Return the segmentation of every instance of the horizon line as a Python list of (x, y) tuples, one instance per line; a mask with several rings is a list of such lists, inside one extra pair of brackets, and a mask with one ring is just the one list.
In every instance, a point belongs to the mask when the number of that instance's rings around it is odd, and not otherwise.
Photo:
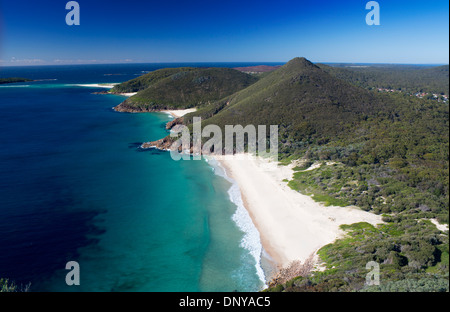
[[(285, 64), (290, 61), (162, 61), (158, 62), (108, 62), (72, 63), (62, 63), (34, 64), (20, 64), (20, 65), (8, 63), (2, 64), (4, 62), (0, 62), (0, 68), (5, 67), (28, 67), (51, 66), (72, 66), (95, 65), (106, 65), (145, 64), (208, 64), (219, 63), (227, 64), (236, 63), (259, 64)], [(329, 61), (316, 61), (318, 62), (311, 61), (312, 63), (317, 64), (340, 64), (363, 65), (407, 65), (438, 66), (449, 65), (449, 63), (411, 63), (389, 62), (351, 62)]]

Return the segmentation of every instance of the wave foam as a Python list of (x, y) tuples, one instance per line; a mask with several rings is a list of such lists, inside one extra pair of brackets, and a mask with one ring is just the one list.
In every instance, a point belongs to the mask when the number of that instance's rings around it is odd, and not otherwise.
[(239, 187), (236, 181), (227, 176), (225, 169), (220, 164), (220, 163), (213, 159), (209, 159), (208, 164), (215, 168), (214, 173), (224, 178), (232, 184), (228, 192), (231, 202), (235, 204), (237, 208), (231, 219), (237, 224), (238, 228), (244, 232), (244, 237), (242, 238), (240, 246), (249, 251), (250, 255), (256, 260), (255, 267), (259, 278), (265, 285), (266, 283), (265, 274), (261, 264), (261, 256), (263, 252), (263, 249), (259, 233), (252, 220), (247, 210), (244, 205)]

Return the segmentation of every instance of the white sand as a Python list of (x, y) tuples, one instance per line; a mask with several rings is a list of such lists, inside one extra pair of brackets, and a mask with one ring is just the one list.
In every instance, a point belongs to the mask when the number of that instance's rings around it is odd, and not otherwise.
[(103, 84), (76, 84), (76, 86), (87, 87), (93, 87), (97, 88), (101, 87), (102, 88), (106, 88), (110, 89), (114, 87), (116, 85), (120, 83), (112, 83), (108, 84), (104, 83), (105, 84), (101, 83)]
[(291, 179), (293, 173), (292, 166), (278, 166), (277, 163), (247, 155), (235, 156), (219, 158), (220, 164), (224, 167), (228, 175), (237, 182), (240, 188), (245, 206), (260, 234), (263, 247), (275, 261), (278, 265), (285, 266), (293, 260), (305, 261), (309, 256), (326, 244), (331, 243), (344, 233), (338, 227), (342, 224), (350, 224), (363, 221), (373, 224), (382, 223), (381, 216), (366, 212), (356, 207), (343, 207), (325, 206), (314, 201), (310, 196), (304, 195), (289, 188), (283, 179)]
[(183, 116), (189, 113), (194, 112), (198, 109), (195, 108), (189, 108), (191, 109), (177, 110), (166, 110), (160, 111), (169, 114), (176, 118), (182, 117)]
[(136, 92), (132, 92), (128, 93), (116, 93), (116, 94), (124, 96), (130, 97), (138, 93)]
[[(100, 84), (76, 84), (75, 86), (87, 87), (98, 88), (103, 88), (112, 89), (114, 86), (120, 84), (118, 83), (112, 83), (108, 84), (106, 83), (102, 83)], [(138, 93), (136, 92), (131, 92), (127, 93), (114, 93), (114, 94), (123, 96), (130, 97)]]
[(436, 220), (438, 219), (430, 219), (431, 222), (441, 231), (445, 232), (449, 230), (449, 226), (446, 224), (441, 224)]

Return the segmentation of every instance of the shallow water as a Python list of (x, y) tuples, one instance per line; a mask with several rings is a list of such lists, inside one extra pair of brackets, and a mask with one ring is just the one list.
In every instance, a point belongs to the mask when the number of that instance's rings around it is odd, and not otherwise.
[[(56, 80), (1, 86), (0, 95), (0, 277), (7, 277), (21, 285), (31, 282), (31, 291), (257, 291), (263, 286), (260, 266), (258, 262), (261, 248), (251, 224), (230, 199), (231, 182), (216, 173), (216, 169), (205, 161), (173, 161), (167, 152), (138, 149), (139, 143), (160, 138), (168, 134), (164, 126), (170, 117), (162, 113), (128, 114), (114, 112), (111, 108), (125, 99), (121, 96), (91, 94), (105, 89), (81, 87), (74, 84), (120, 82), (136, 77), (142, 71), (156, 69), (155, 65), (134, 65), (73, 66), (7, 69), (1, 76), (21, 76)], [(80, 286), (66, 286), (65, 280), (67, 261), (77, 261), (80, 265)]]

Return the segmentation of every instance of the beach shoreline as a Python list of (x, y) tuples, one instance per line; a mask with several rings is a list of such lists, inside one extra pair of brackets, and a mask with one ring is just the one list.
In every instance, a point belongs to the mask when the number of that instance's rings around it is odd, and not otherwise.
[(170, 115), (175, 118), (179, 118), (184, 116), (185, 115), (189, 113), (194, 112), (198, 109), (195, 108), (189, 108), (189, 109), (171, 110), (161, 110), (160, 112), (166, 113)]
[(232, 217), (232, 219), (237, 226), (244, 234), (240, 244), (242, 248), (246, 249), (255, 261), (255, 265), (256, 273), (265, 287), (272, 274), (276, 269), (276, 263), (264, 249), (264, 247), (260, 240), (260, 234), (247, 210), (243, 201), (243, 197), (241, 193), (240, 188), (236, 181), (231, 178), (227, 173), (227, 171), (217, 159), (218, 158), (206, 156), (204, 159), (213, 169), (215, 174), (223, 178), (232, 184), (227, 191), (231, 202), (237, 207)]
[(121, 83), (86, 83), (84, 84), (74, 84), (74, 86), (84, 87), (95, 88), (105, 88), (110, 89), (117, 85)]
[[(112, 89), (112, 88), (121, 83), (96, 83), (92, 84), (75, 84), (75, 86), (93, 88), (101, 88)], [(108, 91), (103, 91), (98, 93), (105, 94), (111, 94), (118, 95), (122, 96), (129, 97), (133, 96), (137, 94), (137, 92), (128, 92), (124, 93), (116, 92), (111, 92), (110, 90)]]
[(217, 158), (218, 162), (228, 176), (238, 184), (241, 194), (243, 203), (260, 235), (260, 240), (263, 248), (273, 260), (275, 266), (279, 268), (288, 266), (292, 261), (299, 260), (304, 263), (312, 254), (317, 262), (317, 251), (322, 247), (333, 242), (345, 233), (338, 227), (343, 224), (350, 224), (360, 222), (367, 222), (373, 225), (383, 223), (380, 216), (362, 210), (352, 206), (346, 207), (326, 206), (313, 200), (310, 196), (302, 194), (290, 188), (285, 181), (292, 179), (294, 171), (291, 166), (281, 166), (276, 162), (245, 154)]

